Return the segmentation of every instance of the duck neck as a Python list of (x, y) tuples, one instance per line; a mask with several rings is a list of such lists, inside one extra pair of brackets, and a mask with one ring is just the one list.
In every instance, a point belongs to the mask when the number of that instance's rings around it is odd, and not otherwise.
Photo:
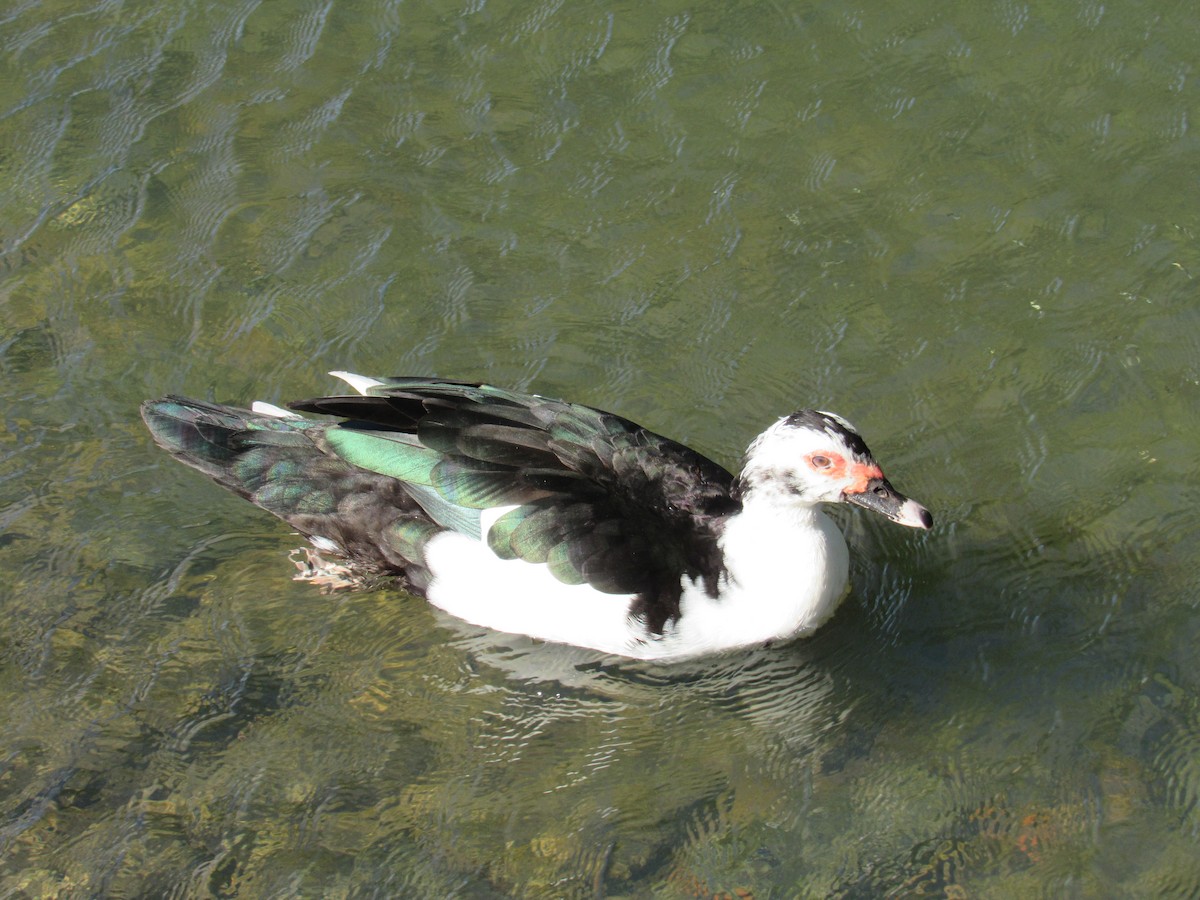
[(777, 609), (780, 617), (796, 621), (800, 631), (814, 628), (830, 615), (845, 592), (848, 576), (848, 553), (843, 536), (835, 524), (816, 504), (799, 502), (793, 498), (751, 490), (743, 499), (743, 510), (728, 521), (721, 542), (730, 593), (747, 595), (755, 604)]

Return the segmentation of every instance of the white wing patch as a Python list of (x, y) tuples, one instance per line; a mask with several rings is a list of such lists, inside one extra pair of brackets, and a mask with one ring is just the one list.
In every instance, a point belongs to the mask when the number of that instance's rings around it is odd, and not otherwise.
[(384, 382), (369, 377), (339, 370), (329, 372), (330, 375), (344, 381), (361, 394), (367, 396), (371, 388), (382, 386)]
[(252, 411), (259, 414), (284, 419), (299, 419), (303, 417), (294, 412), (263, 401), (254, 401), (251, 407)]

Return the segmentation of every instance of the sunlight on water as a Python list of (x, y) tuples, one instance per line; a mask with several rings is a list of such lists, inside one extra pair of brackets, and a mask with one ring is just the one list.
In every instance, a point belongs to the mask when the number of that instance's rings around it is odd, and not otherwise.
[[(1200, 891), (1200, 711), (1195, 458), (1200, 360), (1195, 58), (1200, 16), (1142, 4), (781, 6), (342, 2), (16, 4), (0, 12), (0, 603), (0, 896), (190, 896), (634, 897), (1191, 896)], [(931, 506), (938, 529), (915, 536), (853, 510), (836, 513), (852, 548), (853, 593), (830, 624), (803, 642), (666, 668), (464, 627), (396, 589), (330, 594), (291, 580), (294, 534), (156, 451), (135, 414), (139, 401), (169, 392), (239, 403), (294, 400), (333, 390), (327, 369), (474, 378), (612, 409), (734, 466), (751, 436), (800, 404), (836, 409), (858, 424), (897, 487)]]

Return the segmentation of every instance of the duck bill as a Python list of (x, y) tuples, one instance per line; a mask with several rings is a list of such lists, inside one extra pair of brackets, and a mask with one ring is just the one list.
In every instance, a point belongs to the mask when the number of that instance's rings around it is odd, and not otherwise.
[(862, 491), (848, 492), (842, 496), (846, 502), (874, 511), (899, 524), (915, 528), (928, 529), (932, 528), (932, 516), (924, 506), (914, 500), (908, 498), (896, 491), (885, 478), (876, 478), (870, 480)]

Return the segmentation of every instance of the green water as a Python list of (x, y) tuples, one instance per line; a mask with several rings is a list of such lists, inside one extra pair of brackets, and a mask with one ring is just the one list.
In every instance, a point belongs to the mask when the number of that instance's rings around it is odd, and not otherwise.
[[(873, 897), (1191, 897), (1200, 892), (1199, 446), (1200, 442), (1200, 142), (1200, 10), (1184, 2), (647, 4), (467, 2), (9, 2), (0, 18), (0, 897)], [(610, 408), (733, 465), (746, 442), (775, 417), (803, 405), (835, 409), (858, 423), (895, 485), (932, 508), (938, 527), (920, 535), (855, 512), (840, 516), (852, 548), (853, 592), (832, 622), (810, 640), (674, 668), (640, 667), (464, 628), (396, 590), (329, 596), (290, 578), (295, 535), (154, 449), (135, 413), (140, 400), (169, 392), (228, 401), (286, 401), (332, 390), (327, 369), (481, 379)]]

